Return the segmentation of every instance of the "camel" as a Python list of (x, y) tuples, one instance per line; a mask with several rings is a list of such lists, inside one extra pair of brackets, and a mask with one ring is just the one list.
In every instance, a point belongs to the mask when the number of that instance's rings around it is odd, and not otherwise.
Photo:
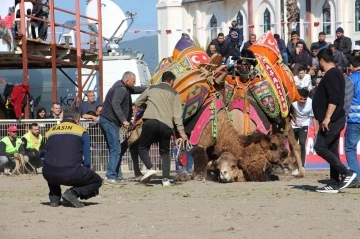
[[(272, 165), (277, 165), (282, 162), (287, 158), (289, 152), (286, 146), (286, 137), (282, 134), (277, 134), (269, 136), (257, 131), (249, 135), (239, 136), (237, 140), (240, 145), (236, 150), (232, 150), (233, 155), (229, 152), (225, 152), (217, 159), (209, 162), (207, 166), (208, 172), (213, 174), (218, 178), (219, 182), (227, 183), (232, 182), (257, 181), (270, 181)], [(253, 152), (263, 152), (257, 154)]]
[[(220, 110), (217, 114), (217, 121), (218, 133), (215, 141), (213, 134), (212, 122), (208, 123), (203, 130), (198, 143), (190, 152), (194, 159), (194, 165), (193, 178), (196, 180), (206, 180), (208, 166), (211, 167), (212, 165), (211, 161), (220, 157), (217, 162), (223, 157), (230, 158), (229, 154), (233, 156), (237, 162), (236, 167), (242, 171), (244, 176), (242, 177), (238, 175), (238, 171), (235, 173), (239, 176), (230, 177), (229, 181), (267, 181), (273, 165), (281, 165), (287, 159), (289, 152), (287, 148), (287, 138), (282, 134), (275, 134), (268, 136), (260, 132), (255, 132), (248, 136), (239, 134), (232, 125), (227, 113), (225, 110)], [(225, 151), (227, 154), (223, 155)]]

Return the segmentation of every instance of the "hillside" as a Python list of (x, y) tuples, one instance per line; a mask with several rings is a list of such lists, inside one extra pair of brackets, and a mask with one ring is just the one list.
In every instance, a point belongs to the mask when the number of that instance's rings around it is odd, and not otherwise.
[(120, 48), (129, 48), (134, 50), (138, 50), (142, 53), (144, 54), (144, 59), (143, 59), (148, 65), (151, 74), (153, 73), (155, 68), (158, 63), (158, 36), (145, 36), (140, 38), (132, 40), (126, 41), (120, 43)]

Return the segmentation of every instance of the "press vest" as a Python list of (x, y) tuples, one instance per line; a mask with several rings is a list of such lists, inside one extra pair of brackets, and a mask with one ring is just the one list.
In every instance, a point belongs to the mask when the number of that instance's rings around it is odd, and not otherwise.
[(30, 136), (30, 133), (25, 133), (27, 134), (23, 135), (23, 139), (24, 137), (27, 141), (26, 148), (29, 149), (35, 149), (39, 151), (41, 144), (42, 140), (42, 136), (40, 133), (38, 138), (39, 142), (38, 147), (35, 148), (32, 140)]
[(45, 136), (47, 140), (45, 148), (46, 153), (44, 159), (44, 167), (60, 168), (75, 169), (82, 166), (83, 161), (83, 148), (82, 137), (86, 130), (82, 127), (76, 124), (75, 122), (64, 121), (59, 124), (54, 126), (47, 132)]
[(10, 139), (8, 138), (10, 137), (3, 137), (5, 138), (1, 139), (1, 142), (5, 143), (6, 147), (6, 153), (13, 154), (17, 153), (19, 149), (20, 145), (21, 147), (22, 142), (20, 138), (16, 138), (16, 146), (14, 147)]
[(349, 77), (352, 81), (354, 85), (354, 94), (352, 99), (350, 108), (348, 116), (347, 123), (360, 123), (360, 71), (354, 71), (356, 72), (352, 73)]

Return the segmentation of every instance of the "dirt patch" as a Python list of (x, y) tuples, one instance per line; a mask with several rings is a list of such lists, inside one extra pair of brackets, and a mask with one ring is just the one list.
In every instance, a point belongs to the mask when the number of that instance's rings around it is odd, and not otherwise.
[(57, 208), (48, 207), (47, 185), (42, 176), (0, 177), (0, 210), (2, 217), (0, 221), (0, 239), (15, 238), (168, 238), (218, 238), (222, 236), (229, 238), (355, 238), (360, 232), (359, 202), (360, 189), (345, 189), (343, 194), (322, 194), (314, 192), (317, 186), (322, 185), (320, 180), (328, 179), (328, 172), (308, 172), (305, 179), (295, 179), (289, 176), (281, 176), (282, 181), (259, 183), (254, 182), (244, 183), (221, 184), (214, 182), (189, 182), (176, 186), (164, 187), (160, 185), (149, 187), (131, 182), (124, 186), (103, 186), (98, 197), (85, 201), (87, 206), (79, 209), (61, 206)]

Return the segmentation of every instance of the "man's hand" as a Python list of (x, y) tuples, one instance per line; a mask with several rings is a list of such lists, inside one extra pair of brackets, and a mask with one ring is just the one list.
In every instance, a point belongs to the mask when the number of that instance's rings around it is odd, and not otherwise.
[(124, 121), (123, 123), (122, 121), (122, 125), (127, 128), (131, 125), (130, 124), (128, 121)]
[(141, 125), (143, 122), (142, 118), (138, 120), (135, 122), (136, 127), (138, 125)]
[(188, 140), (188, 138), (186, 134), (184, 133), (185, 134), (180, 134), (181, 138), (184, 140)]
[(15, 159), (20, 159), (20, 154), (19, 153), (15, 153), (14, 156)]
[(93, 122), (97, 122), (98, 118), (99, 117), (93, 116), (92, 115), (92, 120)]
[(330, 122), (330, 118), (325, 118), (321, 124), (322, 130), (324, 131), (328, 130), (327, 131), (329, 130), (328, 126)]

